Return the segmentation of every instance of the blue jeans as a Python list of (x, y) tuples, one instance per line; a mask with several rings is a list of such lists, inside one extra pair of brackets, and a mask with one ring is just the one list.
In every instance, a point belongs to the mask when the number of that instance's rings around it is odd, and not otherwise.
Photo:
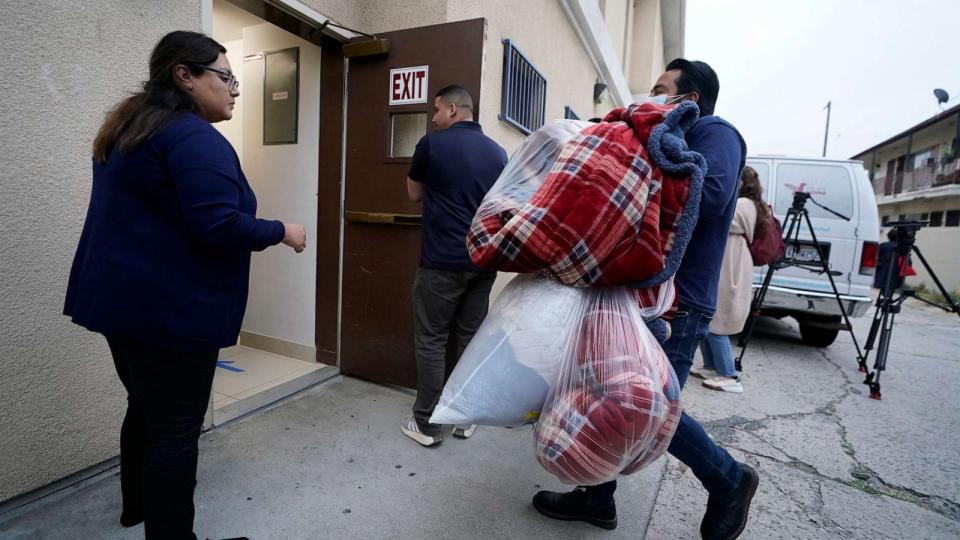
[[(740, 482), (741, 468), (728, 452), (718, 446), (711, 440), (698, 422), (684, 412), (681, 417), (677, 430), (668, 448), (668, 452), (688, 466), (711, 495), (722, 495), (733, 490)], [(673, 367), (682, 388), (690, 371), (696, 349), (707, 335), (711, 316), (681, 304), (677, 313), (671, 324), (671, 338), (662, 346)], [(615, 480), (600, 485), (588, 487), (587, 492), (592, 503), (600, 505), (613, 504), (616, 485)]]
[(700, 345), (700, 349), (704, 359), (704, 369), (714, 369), (721, 377), (735, 378), (736, 374), (733, 352), (730, 340), (728, 336), (709, 333)]

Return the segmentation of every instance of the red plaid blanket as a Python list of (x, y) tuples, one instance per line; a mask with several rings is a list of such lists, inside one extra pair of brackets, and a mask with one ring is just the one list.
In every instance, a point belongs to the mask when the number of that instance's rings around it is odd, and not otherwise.
[(614, 479), (619, 474), (631, 474), (656, 459), (666, 451), (680, 419), (679, 384), (662, 349), (651, 344), (652, 336), (644, 335), (628, 315), (617, 309), (605, 309), (602, 304), (597, 309), (586, 314), (582, 322), (575, 361), (576, 368), (562, 378), (555, 394), (548, 399), (534, 431), (538, 461), (549, 471), (567, 484), (594, 485)]
[(675, 108), (645, 104), (612, 111), (601, 123), (588, 127), (564, 145), (545, 180), (529, 201), (515, 201), (491, 192), (480, 206), (467, 238), (468, 250), (474, 263), (483, 269), (516, 272), (547, 272), (565, 284), (576, 286), (613, 286), (630, 284), (652, 277), (663, 271), (665, 258), (672, 248), (677, 223), (683, 212), (690, 190), (690, 175), (671, 176), (652, 165), (646, 146), (652, 130)]

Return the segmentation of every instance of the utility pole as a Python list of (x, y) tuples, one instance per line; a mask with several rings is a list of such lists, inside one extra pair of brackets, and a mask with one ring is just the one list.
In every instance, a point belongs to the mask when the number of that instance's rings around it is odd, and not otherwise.
[(829, 130), (830, 119), (831, 109), (831, 105), (832, 101), (828, 101), (828, 102), (825, 108), (827, 110), (827, 114), (825, 132), (823, 151), (822, 157), (826, 156), (828, 138)]

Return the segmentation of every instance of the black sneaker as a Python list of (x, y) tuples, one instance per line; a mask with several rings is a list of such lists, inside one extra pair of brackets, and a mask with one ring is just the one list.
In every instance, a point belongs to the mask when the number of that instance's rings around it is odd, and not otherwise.
[(747, 522), (750, 505), (758, 486), (759, 480), (757, 472), (750, 466), (744, 463), (740, 463), (741, 477), (739, 484), (731, 493), (723, 496), (709, 496), (707, 509), (701, 524), (700, 530), (703, 540), (732, 540), (738, 537), (743, 531)]
[(120, 522), (123, 527), (128, 528), (138, 525), (144, 522), (144, 515), (142, 510), (134, 510), (123, 510), (120, 518)]
[(607, 530), (613, 530), (617, 528), (617, 520), (615, 503), (607, 506), (600, 506), (592, 503), (585, 489), (578, 488), (568, 493), (562, 493), (546, 491), (540, 491), (533, 498), (533, 505), (536, 510), (549, 518), (568, 521), (582, 521)]

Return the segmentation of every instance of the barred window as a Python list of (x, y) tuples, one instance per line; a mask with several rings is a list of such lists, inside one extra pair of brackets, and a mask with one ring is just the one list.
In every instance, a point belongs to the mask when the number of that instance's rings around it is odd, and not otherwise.
[(514, 45), (509, 39), (504, 39), (503, 87), (501, 99), (501, 110), (500, 119), (525, 134), (528, 134), (544, 125), (547, 81), (544, 76)]

